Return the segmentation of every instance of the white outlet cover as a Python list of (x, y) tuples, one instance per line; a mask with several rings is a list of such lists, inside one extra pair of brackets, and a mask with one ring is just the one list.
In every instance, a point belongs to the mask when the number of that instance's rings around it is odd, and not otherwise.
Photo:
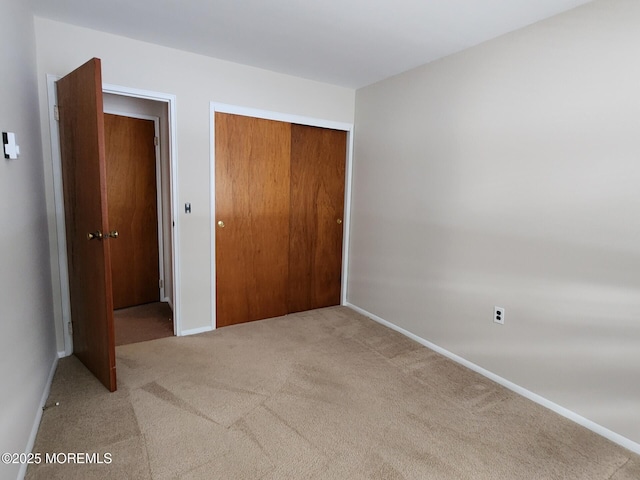
[(504, 325), (505, 321), (505, 309), (502, 307), (494, 306), (494, 322), (499, 324)]

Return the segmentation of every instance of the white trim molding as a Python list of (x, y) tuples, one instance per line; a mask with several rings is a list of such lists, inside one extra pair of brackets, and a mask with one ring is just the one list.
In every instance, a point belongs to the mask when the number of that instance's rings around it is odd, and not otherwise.
[(47, 81), (50, 136), (53, 183), (58, 253), (58, 260), (62, 316), (62, 327), (65, 357), (71, 355), (73, 351), (72, 335), (68, 332), (71, 321), (69, 283), (68, 272), (64, 203), (63, 197), (62, 174), (59, 134), (59, 127), (56, 118), (57, 92), (56, 83), (61, 77), (55, 75), (47, 74)]
[[(25, 448), (24, 453), (28, 453), (32, 452), (34, 447), (36, 438), (39, 428), (43, 413), (50, 391), (53, 379), (61, 353), (62, 353), (64, 357), (64, 352), (57, 352), (56, 356), (53, 359), (49, 374), (43, 390), (37, 410), (35, 414), (34, 422)], [(28, 463), (23, 463), (22, 462), (17, 479), (23, 479), (26, 473), (28, 467)]]
[(343, 131), (347, 132), (347, 153), (345, 175), (345, 196), (344, 209), (342, 267), (341, 284), (341, 304), (346, 306), (347, 292), (351, 212), (353, 147), (354, 139), (353, 134), (354, 128), (353, 124), (297, 115), (257, 109), (221, 103), (210, 102), (210, 196), (211, 276), (211, 328), (216, 329), (216, 301), (215, 228), (215, 113), (218, 112), (271, 120)]
[(182, 336), (186, 336), (199, 334), (212, 331), (215, 329), (211, 326), (204, 326), (206, 327), (201, 327), (193, 329), (185, 330), (182, 331)]
[(516, 384), (485, 369), (394, 324), (353, 304), (346, 302), (346, 306), (367, 317), (410, 338), (422, 345), (483, 376), (520, 395), (582, 426), (635, 453), (640, 454), (640, 444), (633, 441), (547, 399)]

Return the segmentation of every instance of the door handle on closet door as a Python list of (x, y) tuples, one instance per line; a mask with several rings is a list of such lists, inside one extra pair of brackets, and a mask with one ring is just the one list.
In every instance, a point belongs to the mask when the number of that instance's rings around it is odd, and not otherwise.
[(96, 239), (97, 240), (101, 240), (103, 239), (103, 235), (101, 231), (100, 230), (96, 230), (98, 231), (92, 232), (87, 234), (87, 238), (88, 240), (92, 240)]

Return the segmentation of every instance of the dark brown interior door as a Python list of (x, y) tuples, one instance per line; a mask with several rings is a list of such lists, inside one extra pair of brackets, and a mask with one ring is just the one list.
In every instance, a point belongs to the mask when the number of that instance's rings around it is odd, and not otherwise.
[(329, 129), (293, 124), (291, 146), (291, 183), (289, 289), (289, 312), (303, 311), (340, 304), (342, 260), (346, 149), (346, 132)]
[(115, 347), (113, 321), (113, 305), (111, 292), (110, 241), (101, 238), (102, 234), (109, 231), (106, 196), (106, 177), (101, 68), (101, 60), (94, 58), (57, 82), (57, 88), (65, 216), (74, 353), (101, 382), (111, 391), (116, 391)]
[(215, 120), (216, 258), (217, 327), (287, 314), (287, 288), (289, 237), (289, 164), (291, 131), (288, 123), (220, 113), (215, 113)]
[(105, 114), (105, 145), (106, 153), (108, 210), (109, 225), (117, 229), (119, 236), (116, 242), (111, 243), (111, 262), (114, 308), (118, 309), (148, 303), (160, 301), (156, 167), (155, 126), (153, 121), (109, 114)]

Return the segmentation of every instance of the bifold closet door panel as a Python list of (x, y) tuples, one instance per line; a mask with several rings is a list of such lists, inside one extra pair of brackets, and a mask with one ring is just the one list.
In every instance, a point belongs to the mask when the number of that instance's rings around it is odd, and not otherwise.
[(347, 133), (342, 131), (292, 124), (291, 129), (291, 191), (289, 269), (289, 312), (302, 311), (340, 304), (343, 236), (343, 227)]
[(283, 315), (288, 311), (287, 305), (289, 257), (289, 227), (291, 127), (288, 123), (220, 113), (215, 113), (215, 201), (217, 327)]

